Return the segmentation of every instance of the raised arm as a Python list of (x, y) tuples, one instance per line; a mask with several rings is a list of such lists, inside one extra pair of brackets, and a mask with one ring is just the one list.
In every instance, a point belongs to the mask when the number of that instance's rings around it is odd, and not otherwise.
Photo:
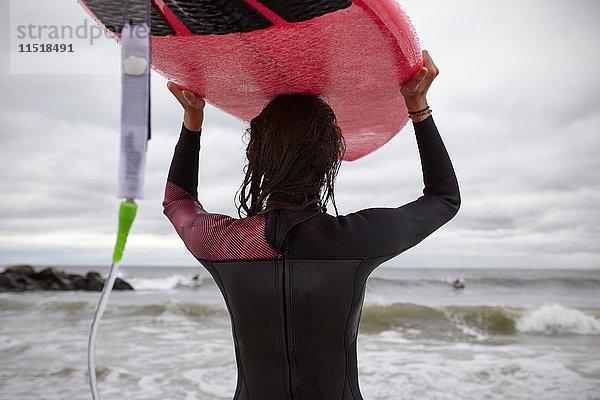
[(206, 230), (203, 221), (209, 216), (198, 201), (197, 192), (200, 143), (201, 130), (203, 119), (204, 100), (191, 92), (169, 81), (168, 88), (184, 108), (184, 120), (179, 139), (176, 145), (167, 180), (165, 191), (165, 197), (163, 202), (164, 212), (173, 225), (175, 229), (186, 245), (197, 256), (202, 256), (204, 249), (198, 244)]
[(433, 81), (439, 72), (428, 52), (424, 49), (423, 54), (424, 65), (411, 80), (402, 86), (401, 92), (405, 99), (408, 111), (413, 123), (420, 155), (424, 182), (423, 196), (436, 196), (451, 206), (450, 218), (457, 212), (460, 205), (460, 198), (458, 184), (449, 156), (431, 116), (431, 112), (426, 97), (427, 92)]
[(199, 156), (200, 146), (200, 133), (203, 120), (203, 109), (205, 104), (203, 99), (169, 81), (168, 88), (184, 108), (184, 120), (180, 136), (176, 146), (168, 175), (163, 204), (164, 212), (188, 247), (193, 246), (194, 237), (198, 236), (193, 225), (206, 214), (198, 200), (197, 195)]
[[(391, 211), (379, 211), (373, 210), (372, 218), (380, 220), (380, 224), (391, 228), (379, 238), (381, 244), (385, 247), (376, 250), (392, 256), (399, 253), (415, 245), (448, 221), (456, 214), (460, 206), (460, 197), (458, 184), (450, 158), (431, 115), (426, 96), (428, 90), (439, 71), (427, 51), (423, 51), (424, 66), (417, 72), (413, 78), (401, 87), (401, 92), (404, 97), (411, 118), (413, 123), (420, 156), (424, 183), (423, 196), (412, 202)], [(365, 210), (368, 215), (370, 210)]]
[[(453, 217), (459, 209), (460, 199), (458, 184), (450, 159), (428, 108), (426, 94), (438, 71), (428, 53), (423, 51), (424, 67), (408, 82), (401, 89), (413, 122), (421, 160), (424, 186), (423, 195), (414, 201), (396, 208), (372, 208), (336, 218), (326, 227), (317, 225), (304, 228), (304, 237), (316, 237), (320, 239), (304, 246), (314, 252), (338, 252), (334, 256), (354, 257), (363, 259), (368, 258), (383, 260), (390, 258), (417, 244)], [(327, 232), (327, 240), (318, 237), (323, 232)], [(322, 244), (324, 249), (314, 249)]]
[(203, 99), (189, 91), (185, 90), (173, 83), (169, 81), (168, 88), (181, 104), (184, 109), (184, 120), (178, 143), (177, 143), (169, 172), (164, 204), (165, 207), (173, 201), (185, 198), (190, 198), (197, 201), (198, 170), (200, 143), (200, 136), (203, 120), (205, 103)]
[(396, 209), (388, 217), (390, 222), (394, 221), (394, 228), (390, 229), (392, 234), (385, 241), (390, 246), (387, 250), (390, 255), (397, 254), (415, 245), (448, 221), (456, 214), (460, 206), (460, 197), (458, 184), (450, 158), (431, 115), (426, 96), (429, 88), (439, 72), (428, 52), (423, 50), (424, 66), (417, 72), (413, 78), (401, 87), (401, 91), (414, 126), (417, 143), (420, 155), (424, 186), (423, 196), (414, 201)]
[(177, 232), (193, 255), (202, 260), (226, 260), (244, 258), (279, 258), (277, 252), (269, 247), (265, 239), (264, 216), (257, 216), (240, 220), (224, 215), (206, 212), (197, 199), (199, 153), (200, 149), (200, 132), (203, 120), (204, 99), (169, 82), (169, 88), (184, 108), (184, 121), (179, 139), (176, 146), (168, 177), (163, 205), (165, 214), (171, 222)]

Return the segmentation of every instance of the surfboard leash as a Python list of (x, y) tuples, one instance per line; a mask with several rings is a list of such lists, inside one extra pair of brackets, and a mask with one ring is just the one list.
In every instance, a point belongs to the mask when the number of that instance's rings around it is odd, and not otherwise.
[(135, 217), (137, 210), (137, 206), (133, 199), (129, 199), (120, 203), (118, 231), (117, 238), (113, 254), (113, 260), (98, 303), (92, 322), (88, 343), (88, 366), (89, 380), (93, 400), (100, 400), (100, 397), (97, 385), (97, 378), (95, 366), (95, 350), (96, 340), (99, 324), (105, 310), (111, 292), (115, 282), (126, 242), (129, 231)]
[(122, 91), (121, 126), (118, 198), (126, 199), (120, 203), (116, 244), (113, 252), (112, 263), (95, 311), (88, 340), (88, 370), (90, 387), (93, 400), (100, 400), (100, 395), (98, 391), (95, 358), (95, 351), (98, 328), (116, 279), (129, 232), (137, 212), (137, 205), (134, 199), (142, 199), (147, 145), (150, 135), (150, 10), (147, 6), (146, 21), (135, 25), (125, 22), (121, 33), (122, 51)]

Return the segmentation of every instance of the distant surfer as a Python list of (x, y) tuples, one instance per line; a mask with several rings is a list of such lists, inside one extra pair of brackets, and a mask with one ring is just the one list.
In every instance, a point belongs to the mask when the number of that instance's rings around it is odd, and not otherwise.
[[(234, 399), (276, 400), (297, 398), (312, 399), (362, 399), (359, 388), (356, 342), (367, 277), (377, 266), (417, 244), (453, 217), (458, 210), (460, 202), (458, 186), (451, 162), (432, 117), (425, 95), (439, 71), (428, 54), (423, 51), (424, 67), (398, 90), (403, 96), (413, 122), (422, 165), (424, 185), (423, 196), (399, 208), (371, 208), (343, 216), (338, 215), (334, 195), (334, 182), (346, 148), (332, 109), (322, 100), (308, 93), (276, 96), (249, 125), (245, 177), (237, 197), (239, 218), (207, 212), (198, 201), (198, 166), (204, 99), (170, 82), (168, 87), (185, 110), (182, 130), (169, 172), (164, 203), (164, 212), (190, 251), (211, 274), (223, 295), (231, 317), (238, 376)], [(328, 215), (324, 207), (330, 201), (337, 216)]]
[(463, 289), (465, 287), (463, 282), (459, 279), (456, 279), (452, 284), (454, 288), (459, 289)]

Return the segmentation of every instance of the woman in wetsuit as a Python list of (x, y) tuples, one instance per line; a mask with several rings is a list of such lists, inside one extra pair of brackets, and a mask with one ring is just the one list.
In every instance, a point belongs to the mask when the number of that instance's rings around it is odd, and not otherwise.
[(331, 216), (323, 210), (327, 200), (334, 202), (333, 184), (344, 148), (341, 134), (332, 111), (326, 103), (310, 95), (287, 95), (274, 98), (250, 124), (246, 176), (239, 193), (239, 211), (247, 214), (243, 219), (207, 212), (197, 199), (198, 165), (204, 100), (170, 82), (169, 88), (185, 109), (184, 122), (169, 173), (164, 203), (164, 212), (190, 251), (211, 274), (222, 293), (231, 317), (238, 374), (235, 400), (329, 399), (362, 399), (359, 388), (356, 343), (367, 277), (377, 266), (418, 243), (454, 216), (458, 210), (460, 201), (457, 181), (448, 155), (428, 109), (426, 94), (438, 71), (428, 53), (423, 51), (424, 67), (400, 89), (413, 121), (422, 165), (424, 184), (423, 196), (399, 208), (373, 208), (342, 216)]

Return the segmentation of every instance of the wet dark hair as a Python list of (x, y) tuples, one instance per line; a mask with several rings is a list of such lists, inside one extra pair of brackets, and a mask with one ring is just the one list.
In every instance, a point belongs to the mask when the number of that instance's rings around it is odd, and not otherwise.
[(345, 143), (334, 113), (328, 104), (316, 96), (305, 94), (288, 94), (278, 96), (265, 106), (261, 113), (252, 120), (246, 132), (248, 143), (246, 152), (247, 164), (244, 170), (245, 178), (238, 192), (238, 212), (241, 218), (243, 212), (248, 216), (263, 214), (276, 209), (302, 210), (307, 209), (325, 209), (325, 204), (331, 200), (337, 215), (334, 193), (334, 184), (345, 150)]

